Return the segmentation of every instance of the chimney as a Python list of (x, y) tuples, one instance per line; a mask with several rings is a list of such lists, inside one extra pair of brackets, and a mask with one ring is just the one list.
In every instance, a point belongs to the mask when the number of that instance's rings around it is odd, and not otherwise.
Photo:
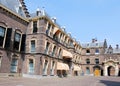
[(40, 16), (41, 11), (39, 10), (41, 9), (37, 8), (36, 15), (39, 16)]
[(53, 17), (51, 18), (54, 23), (56, 23), (56, 17)]
[(116, 44), (116, 49), (119, 49), (119, 46), (120, 45)]
[(112, 49), (112, 47), (113, 46), (109, 45), (109, 49)]

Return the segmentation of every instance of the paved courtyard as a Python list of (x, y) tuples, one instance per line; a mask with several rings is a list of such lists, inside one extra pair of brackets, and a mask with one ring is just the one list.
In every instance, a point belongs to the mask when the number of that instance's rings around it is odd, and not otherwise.
[(100, 77), (84, 76), (78, 76), (80, 77), (75, 77), (59, 78), (56, 77), (52, 78), (45, 78), (37, 79), (25, 78), (21, 78), (15, 77), (17, 78), (11, 77), (7, 78), (9, 77), (0, 78), (0, 86), (120, 86), (120, 77)]

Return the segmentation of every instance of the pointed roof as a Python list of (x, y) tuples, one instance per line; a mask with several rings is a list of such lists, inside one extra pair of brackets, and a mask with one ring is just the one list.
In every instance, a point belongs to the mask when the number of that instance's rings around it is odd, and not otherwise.
[(0, 4), (6, 7), (16, 13), (23, 17), (26, 17), (25, 11), (24, 11), (21, 3), (20, 0), (0, 0)]

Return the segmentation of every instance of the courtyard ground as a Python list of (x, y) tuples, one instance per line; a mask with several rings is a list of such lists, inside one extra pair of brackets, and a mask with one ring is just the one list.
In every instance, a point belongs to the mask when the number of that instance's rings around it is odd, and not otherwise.
[(61, 78), (55, 77), (51, 78), (51, 77), (36, 79), (27, 78), (17, 77), (4, 77), (0, 78), (0, 86), (120, 86), (120, 77), (101, 77), (85, 76), (81, 76), (77, 77), (73, 77)]

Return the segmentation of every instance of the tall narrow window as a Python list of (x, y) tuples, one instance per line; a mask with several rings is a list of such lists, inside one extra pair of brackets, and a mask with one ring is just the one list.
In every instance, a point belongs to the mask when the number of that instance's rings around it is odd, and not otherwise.
[(37, 26), (37, 21), (33, 21), (33, 33), (37, 33), (37, 29), (38, 31)]
[(43, 71), (43, 75), (47, 75), (47, 68), (48, 62), (49, 61), (45, 60)]
[(54, 46), (52, 54), (52, 56), (55, 56), (56, 48), (56, 46)]
[(5, 43), (5, 47), (6, 49), (10, 49), (11, 45), (11, 40), (12, 32), (12, 28), (8, 28), (7, 31)]
[(46, 33), (48, 36), (50, 31), (51, 25), (52, 24), (48, 24), (47, 31), (46, 29)]
[(35, 73), (34, 72), (34, 64), (33, 59), (29, 59), (29, 66), (28, 70), (29, 68), (28, 72), (31, 74)]
[(21, 47), (21, 51), (25, 51), (26, 38), (26, 34), (23, 34), (22, 36)]
[(54, 26), (53, 25), (50, 32), (50, 36), (53, 37)]
[(31, 53), (34, 53), (35, 51), (35, 40), (32, 40), (31, 43)]
[(5, 33), (5, 28), (1, 27), (0, 28), (0, 44), (1, 48), (3, 45)]
[(14, 58), (13, 58), (11, 62), (11, 72), (16, 73), (17, 71), (18, 60)]
[(62, 57), (61, 56), (61, 49), (60, 49), (58, 54), (58, 58)]
[(53, 61), (51, 67), (51, 75), (54, 75), (54, 69), (55, 61)]
[(20, 43), (21, 35), (22, 34), (20, 34), (16, 32), (15, 31), (14, 43), (14, 50), (19, 50)]
[(99, 59), (97, 57), (95, 60), (96, 65), (97, 64), (99, 64)]
[(50, 44), (51, 43), (47, 42), (45, 52), (45, 54), (48, 54)]

